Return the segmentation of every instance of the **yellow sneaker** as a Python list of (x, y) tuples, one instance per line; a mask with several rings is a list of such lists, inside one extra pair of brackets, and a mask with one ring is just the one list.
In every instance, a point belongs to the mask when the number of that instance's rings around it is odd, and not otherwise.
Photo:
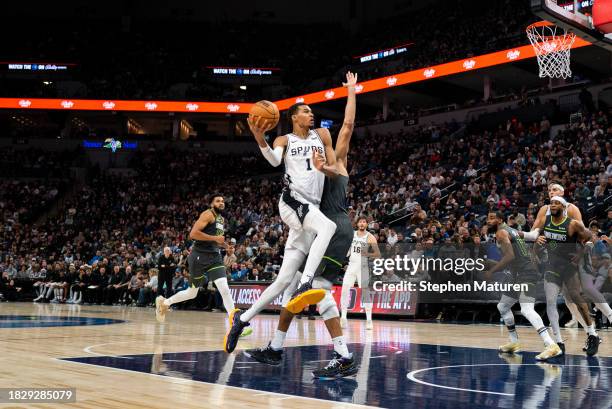
[(310, 283), (305, 283), (300, 285), (293, 295), (286, 307), (291, 313), (296, 314), (300, 313), (306, 306), (316, 304), (320, 301), (325, 297), (325, 289), (312, 289)]
[(253, 333), (253, 329), (249, 327), (245, 327), (240, 335), (241, 339), (243, 337), (246, 337), (252, 334)]
[(521, 345), (517, 342), (509, 342), (509, 343), (502, 345), (498, 348), (498, 351), (502, 353), (507, 353), (512, 354), (517, 353), (521, 351)]
[(156, 317), (157, 321), (161, 323), (165, 322), (165, 315), (169, 308), (164, 302), (166, 299), (162, 296), (161, 295), (156, 298), (155, 302), (156, 308)]
[(544, 361), (549, 359), (563, 354), (563, 353), (560, 347), (555, 343), (554, 343), (546, 347), (542, 353), (538, 354), (535, 358), (539, 361)]

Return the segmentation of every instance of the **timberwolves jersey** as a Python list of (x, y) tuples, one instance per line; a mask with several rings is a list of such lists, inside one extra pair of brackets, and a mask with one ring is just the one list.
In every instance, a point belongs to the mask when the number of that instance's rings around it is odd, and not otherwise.
[[(213, 223), (209, 223), (202, 231), (206, 234), (213, 236), (224, 236), (224, 218), (220, 214), (216, 214), (212, 208), (211, 210), (212, 213), (215, 218)], [(207, 241), (203, 241), (195, 240), (193, 248), (195, 251), (203, 253), (219, 253), (219, 248), (217, 242)]]
[(547, 251), (549, 264), (553, 266), (567, 267), (567, 263), (570, 262), (576, 247), (577, 238), (569, 236), (569, 226), (572, 219), (566, 216), (563, 219), (560, 224), (556, 224), (552, 221), (552, 217), (550, 214), (546, 219), (543, 233), (547, 241), (545, 247)]
[[(532, 270), (535, 268), (531, 261), (530, 251), (525, 242), (519, 235), (517, 230), (514, 229), (505, 224), (504, 224), (499, 227), (504, 229), (509, 235), (514, 254), (514, 258), (508, 267), (512, 273), (521, 273), (527, 270)], [(498, 248), (499, 244), (497, 244)]]
[(285, 172), (285, 184), (292, 193), (298, 193), (297, 199), (302, 198), (312, 204), (319, 205), (321, 201), (325, 179), (325, 175), (314, 167), (312, 161), (313, 149), (324, 155), (325, 155), (324, 144), (316, 131), (310, 130), (306, 138), (303, 139), (293, 134), (287, 134), (287, 145), (284, 158)]

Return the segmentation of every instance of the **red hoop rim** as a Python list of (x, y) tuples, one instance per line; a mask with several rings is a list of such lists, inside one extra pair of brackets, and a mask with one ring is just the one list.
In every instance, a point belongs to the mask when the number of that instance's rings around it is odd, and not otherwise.
[(544, 20), (542, 21), (536, 22), (529, 25), (527, 28), (528, 29), (539, 27), (547, 26), (551, 26), (555, 25), (554, 23)]

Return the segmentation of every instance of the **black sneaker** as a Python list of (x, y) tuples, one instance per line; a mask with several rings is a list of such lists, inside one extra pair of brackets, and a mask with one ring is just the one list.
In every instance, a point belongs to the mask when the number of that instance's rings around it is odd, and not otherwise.
[(279, 365), (282, 361), (283, 354), (283, 350), (274, 350), (271, 346), (270, 342), (267, 347), (263, 348), (251, 349), (244, 351), (245, 355), (261, 363), (272, 365)]
[(240, 316), (244, 312), (238, 309), (234, 309), (231, 313), (229, 318), (230, 326), (229, 330), (226, 334), (224, 341), (224, 348), (225, 352), (229, 353), (233, 352), (236, 347), (237, 343), (244, 328), (250, 325), (250, 323), (241, 321)]
[(316, 304), (320, 301), (325, 297), (325, 289), (313, 289), (311, 283), (302, 283), (296, 290), (293, 294), (291, 299), (285, 308), (294, 314), (300, 313), (306, 306)]
[[(582, 349), (585, 353), (586, 352), (588, 348), (588, 344), (589, 340), (587, 337), (587, 341), (586, 339), (585, 344)], [(598, 337), (599, 339), (599, 343), (600, 345), (603, 341), (603, 339)]]
[(557, 344), (561, 350), (562, 351), (562, 355), (565, 355), (565, 344), (562, 342), (557, 342)]
[(332, 360), (323, 368), (316, 370), (312, 372), (313, 377), (324, 380), (325, 379), (333, 379), (351, 376), (357, 373), (358, 369), (352, 356), (349, 358), (344, 358), (334, 350)]
[(597, 354), (600, 342), (600, 338), (597, 336), (593, 335), (589, 335), (587, 339), (586, 350), (586, 354), (589, 356), (593, 356), (593, 355)]

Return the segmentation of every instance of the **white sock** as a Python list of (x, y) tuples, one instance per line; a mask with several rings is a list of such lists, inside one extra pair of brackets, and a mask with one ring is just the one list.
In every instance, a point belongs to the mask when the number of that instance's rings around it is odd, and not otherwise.
[(198, 292), (198, 288), (190, 287), (175, 294), (169, 298), (164, 300), (164, 304), (169, 307), (171, 305), (196, 298)]
[(541, 316), (536, 312), (534, 307), (534, 303), (530, 302), (526, 302), (524, 303), (520, 303), (522, 315), (525, 317), (538, 332), (544, 342), (545, 346), (547, 346), (554, 343), (547, 330), (543, 323)]
[(606, 303), (597, 303), (595, 304), (597, 307), (608, 320), (608, 321), (612, 322), (612, 308)]
[(234, 304), (228, 284), (226, 277), (222, 277), (214, 281), (214, 285), (215, 284), (222, 298), (224, 307), (229, 315), (235, 308)]
[(283, 261), (277, 277), (274, 282), (267, 287), (260, 296), (258, 300), (248, 309), (240, 315), (240, 320), (244, 322), (248, 322), (271, 303), (275, 298), (279, 296), (292, 281), (296, 272), (297, 272), (303, 262), (305, 255), (300, 250), (286, 248), (285, 251)]
[(286, 332), (280, 331), (281, 330), (276, 330), (273, 338), (270, 345), (272, 349), (276, 350), (280, 350), (283, 348), (285, 337), (286, 339)]
[(347, 345), (346, 344), (344, 338), (344, 336), (339, 336), (337, 337), (332, 339), (332, 341), (334, 346), (334, 350), (344, 358), (349, 358), (350, 356)]
[(587, 334), (590, 335), (597, 336), (597, 333), (595, 327), (595, 323), (593, 322), (592, 321), (591, 325), (587, 326)]
[(539, 330), (538, 328), (538, 333), (542, 339), (546, 347), (547, 347), (552, 344), (555, 343), (548, 332), (548, 331), (547, 327), (542, 326)]
[(341, 315), (341, 316), (343, 319), (347, 319), (347, 310), (346, 308), (342, 308)]
[(367, 321), (372, 321), (372, 306), (367, 306), (365, 307), (366, 317)]

